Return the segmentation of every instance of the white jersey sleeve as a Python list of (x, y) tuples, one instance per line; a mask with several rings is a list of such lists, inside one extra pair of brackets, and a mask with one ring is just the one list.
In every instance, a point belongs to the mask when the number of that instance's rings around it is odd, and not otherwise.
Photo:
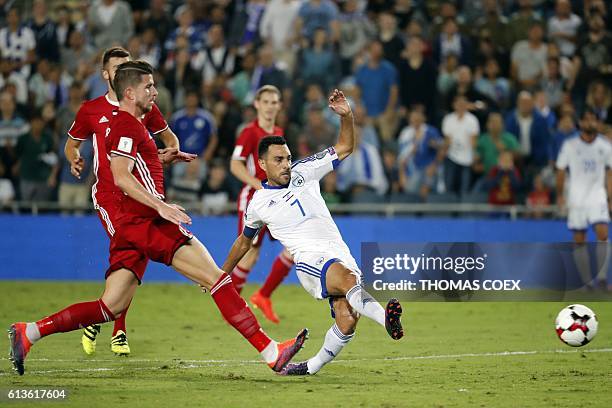
[(292, 171), (298, 172), (304, 177), (304, 181), (319, 180), (338, 166), (340, 162), (339, 158), (333, 146), (322, 151), (293, 163), (291, 167)]
[(560, 170), (566, 170), (569, 166), (569, 147), (567, 141), (563, 143), (559, 154), (556, 163), (556, 168)]
[(250, 238), (254, 238), (258, 232), (264, 225), (264, 223), (255, 210), (254, 205), (250, 205), (253, 201), (252, 199), (244, 213), (244, 218), (243, 223), (244, 227), (243, 234)]

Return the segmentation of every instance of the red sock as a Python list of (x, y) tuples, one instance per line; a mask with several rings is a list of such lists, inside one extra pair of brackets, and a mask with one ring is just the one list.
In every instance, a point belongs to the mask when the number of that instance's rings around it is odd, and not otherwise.
[(231, 278), (236, 291), (240, 294), (243, 287), (246, 282), (248, 275), (250, 271), (249, 269), (245, 269), (239, 266), (236, 266), (231, 273)]
[(210, 292), (212, 297), (221, 313), (227, 322), (231, 325), (260, 352), (272, 341), (261, 328), (257, 320), (245, 301), (237, 292), (232, 283), (232, 279), (227, 274), (223, 274), (219, 280), (211, 287)]
[(285, 257), (283, 253), (280, 253), (276, 258), (273, 264), (269, 274), (264, 284), (259, 291), (262, 296), (266, 297), (270, 297), (274, 291), (282, 282), (288, 274), (291, 269), (293, 265), (293, 262)]
[(131, 304), (131, 300), (128, 305), (118, 318), (114, 321), (114, 326), (112, 336), (115, 336), (119, 330), (124, 331), (122, 332), (127, 333), (126, 329), (125, 318), (126, 320), (126, 315)]
[(71, 331), (91, 325), (110, 321), (114, 319), (112, 312), (108, 308), (101, 299), (93, 301), (74, 304), (52, 315), (37, 321), (36, 323), (42, 338), (54, 333)]

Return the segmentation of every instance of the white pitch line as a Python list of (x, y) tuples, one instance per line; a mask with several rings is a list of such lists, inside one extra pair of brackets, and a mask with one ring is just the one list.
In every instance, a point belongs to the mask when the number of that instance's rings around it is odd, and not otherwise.
[[(186, 365), (179, 364), (175, 366), (167, 367), (128, 367), (124, 366), (116, 367), (106, 367), (75, 369), (49, 370), (39, 370), (27, 371), (27, 375), (39, 374), (97, 372), (102, 372), (128, 370), (141, 370), (186, 369), (203, 368), (213, 366), (221, 367), (226, 366), (241, 366), (251, 364), (262, 364), (262, 360), (186, 360), (132, 359), (125, 359), (120, 362), (149, 363), (168, 363), (172, 364), (183, 363), (191, 363)], [(345, 364), (358, 363), (366, 361), (406, 361), (413, 360), (446, 359), (483, 357), (529, 356), (543, 354), (565, 354), (588, 353), (608, 353), (612, 352), (612, 348), (603, 348), (599, 349), (552, 350), (536, 351), (512, 351), (481, 353), (449, 354), (445, 355), (410, 356), (379, 358), (345, 359), (340, 359), (332, 361), (332, 363), (341, 364)], [(88, 360), (50, 359), (42, 358), (27, 360), (31, 361), (60, 362), (115, 362), (120, 361), (117, 359), (106, 359)], [(13, 373), (7, 372), (3, 372), (0, 376), (14, 375)], [(8, 358), (0, 358), (8, 362)]]

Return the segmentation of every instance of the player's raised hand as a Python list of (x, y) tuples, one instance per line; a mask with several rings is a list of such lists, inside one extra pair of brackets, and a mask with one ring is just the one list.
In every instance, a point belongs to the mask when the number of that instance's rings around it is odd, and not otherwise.
[(339, 89), (334, 89), (328, 100), (329, 104), (329, 108), (333, 110), (336, 113), (341, 116), (346, 116), (351, 113), (351, 109), (347, 99), (343, 93)]
[(180, 206), (176, 204), (170, 204), (164, 203), (158, 210), (159, 215), (163, 218), (177, 225), (184, 224), (191, 224), (192, 222), (190, 217), (185, 213), (185, 209)]
[(183, 152), (176, 148), (165, 148), (158, 150), (158, 155), (159, 159), (162, 164), (170, 164), (178, 162), (191, 162), (198, 156), (196, 155)]
[(82, 171), (83, 171), (85, 164), (84, 160), (81, 156), (77, 158), (73, 159), (70, 164), (70, 170), (72, 175), (80, 179)]

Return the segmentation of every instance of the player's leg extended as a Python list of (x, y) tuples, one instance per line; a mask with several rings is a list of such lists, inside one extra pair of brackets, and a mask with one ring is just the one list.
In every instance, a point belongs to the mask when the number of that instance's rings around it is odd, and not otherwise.
[(272, 340), (261, 328), (257, 320), (244, 300), (237, 292), (232, 283), (231, 277), (219, 269), (203, 244), (194, 237), (186, 244), (181, 247), (175, 252), (171, 265), (179, 272), (196, 283), (209, 290), (214, 301), (225, 320), (237, 330), (258, 351), (269, 366), (275, 371), (281, 371), (302, 346), (307, 334), (307, 330), (301, 331), (297, 337), (280, 344)]
[(331, 299), (335, 323), (327, 332), (324, 340), (324, 344), (316, 355), (307, 361), (299, 363), (291, 363), (283, 370), (282, 374), (287, 375), (310, 375), (315, 374), (325, 365), (334, 359), (350, 341), (353, 337), (359, 316), (352, 308), (345, 297), (336, 297)]
[(249, 251), (243, 257), (238, 264), (231, 273), (232, 282), (237, 292), (240, 294), (248, 278), (249, 273), (257, 262), (258, 261), (261, 247), (253, 245)]
[(127, 337), (126, 320), (126, 316), (128, 312), (131, 302), (130, 303), (117, 318), (114, 322), (114, 326), (110, 344), (111, 350), (115, 355), (122, 356), (128, 356), (131, 352), (128, 341)]
[(250, 300), (254, 307), (260, 309), (268, 320), (274, 323), (279, 323), (280, 321), (273, 309), (271, 300), (270, 298), (275, 289), (279, 286), (288, 274), (294, 264), (293, 258), (287, 249), (284, 249), (276, 258), (265, 282), (261, 288), (251, 296)]
[(38, 321), (26, 323), (22, 322), (11, 325), (9, 332), (11, 359), (16, 370), (22, 376), (24, 372), (24, 361), (33, 343), (44, 337), (56, 333), (73, 331), (89, 325), (111, 321), (128, 305), (138, 284), (137, 280), (131, 272), (124, 269), (112, 273), (107, 279), (105, 290), (101, 298), (93, 301), (74, 304)]
[(609, 233), (608, 222), (604, 223), (598, 223), (594, 225), (595, 232), (598, 243), (596, 251), (597, 257), (597, 283), (608, 290), (612, 290), (612, 282), (608, 281), (607, 276), (610, 263), (611, 253), (611, 247), (608, 239)]
[(581, 279), (587, 289), (592, 289), (592, 281), (590, 257), (588, 247), (586, 244), (586, 240), (587, 230), (573, 230), (573, 238), (576, 245), (573, 251), (573, 258), (579, 273), (580, 273)]
[(385, 327), (388, 333), (393, 339), (397, 340), (403, 337), (403, 329), (401, 323), (402, 308), (398, 300), (394, 299), (389, 300), (385, 309), (362, 287), (356, 275), (338, 261), (330, 265), (326, 274), (326, 285), (329, 296), (345, 296), (349, 304), (356, 312), (373, 320)]

